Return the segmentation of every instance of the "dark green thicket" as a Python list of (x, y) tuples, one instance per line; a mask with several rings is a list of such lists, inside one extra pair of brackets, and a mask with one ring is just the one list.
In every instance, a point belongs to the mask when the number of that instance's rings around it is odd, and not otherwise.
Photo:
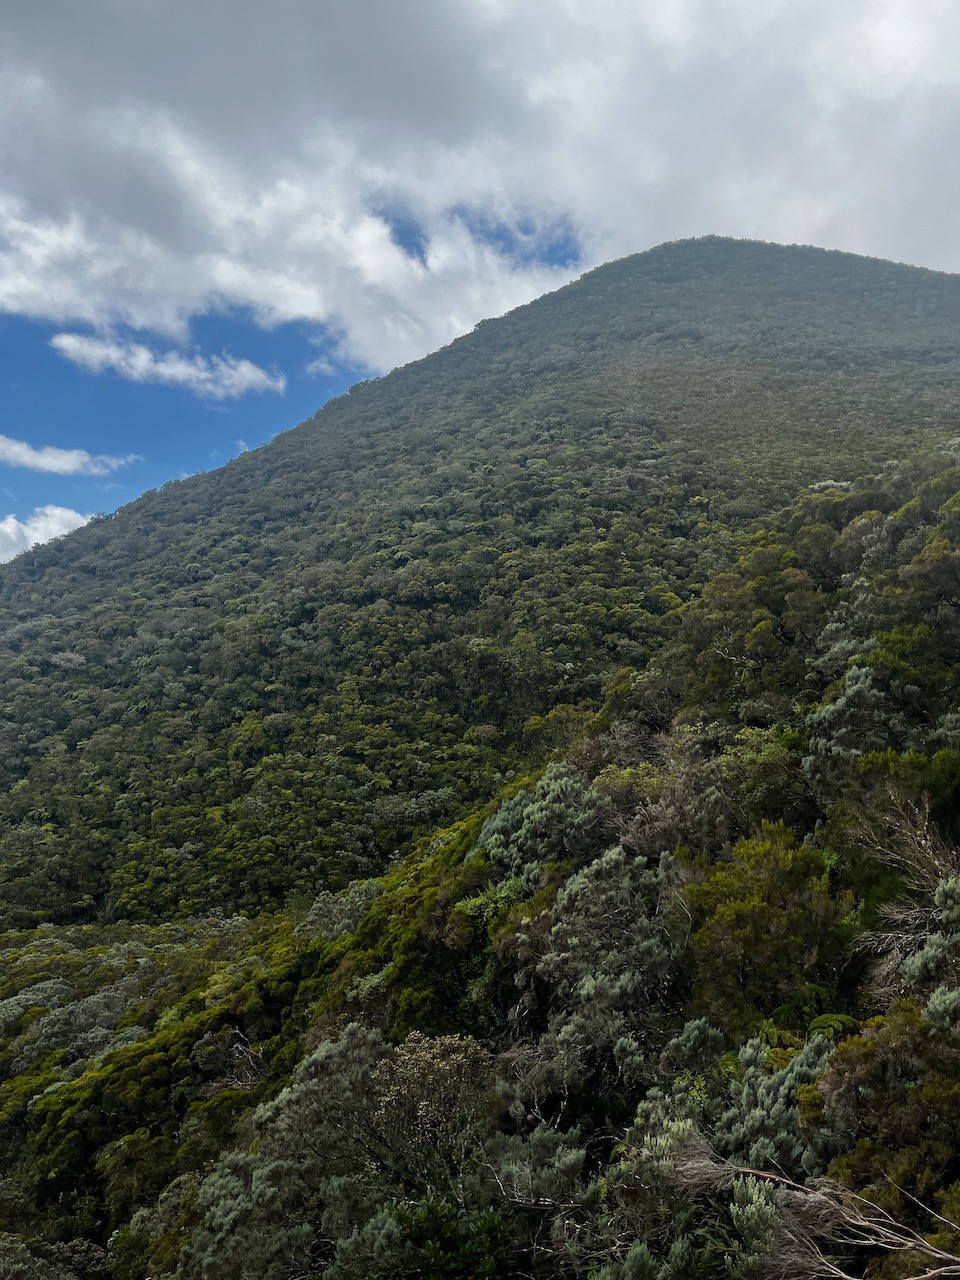
[[(672, 245), (608, 266), (385, 379), (359, 386), (296, 430), (219, 471), (168, 487), (2, 570), (0, 772), (0, 1267), (27, 1280), (347, 1280), (498, 1276), (549, 1280), (726, 1280), (841, 1275), (897, 1280), (960, 1264), (960, 475), (956, 403), (960, 367), (960, 279), (838, 254), (710, 239)], [(871, 1203), (888, 1212), (882, 1250)]]
[(723, 558), (730, 530), (777, 508), (805, 481), (846, 477), (923, 441), (955, 434), (960, 288), (954, 278), (834, 253), (708, 239), (671, 245), (610, 265), (388, 377), (356, 388), (292, 432), (212, 473), (172, 484), (54, 544), (23, 555), (0, 573), (1, 699), (0, 903), (10, 923), (183, 917), (210, 909), (273, 910), (288, 896), (377, 872), (413, 839), (495, 792), (532, 746), (523, 725), (560, 704), (596, 703), (607, 671), (643, 664), (662, 638), (661, 616)]

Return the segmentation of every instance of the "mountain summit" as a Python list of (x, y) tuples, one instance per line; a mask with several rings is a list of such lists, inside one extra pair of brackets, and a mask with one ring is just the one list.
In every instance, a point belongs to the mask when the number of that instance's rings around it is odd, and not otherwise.
[(643, 664), (660, 638), (660, 616), (696, 590), (730, 532), (778, 509), (802, 483), (849, 478), (887, 458), (959, 433), (955, 390), (960, 372), (960, 278), (834, 252), (708, 238), (674, 243), (610, 264), (386, 377), (356, 386), (299, 427), (216, 471), (171, 484), (5, 566), (0, 574), (1, 681), (5, 714), (0, 730), (0, 905), (10, 923), (107, 918), (157, 919), (211, 908), (257, 910), (382, 867), (418, 834), (496, 790), (529, 753), (529, 722), (558, 707), (595, 707), (609, 672)]

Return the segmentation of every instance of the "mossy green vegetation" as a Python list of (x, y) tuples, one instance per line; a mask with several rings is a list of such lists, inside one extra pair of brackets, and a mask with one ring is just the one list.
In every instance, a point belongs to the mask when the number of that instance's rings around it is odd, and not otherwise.
[(670, 246), (609, 267), (329, 406), (313, 421), (226, 469), (162, 491), (4, 568), (0, 820), (0, 1272), (26, 1280), (320, 1280), (494, 1276), (562, 1280), (911, 1276), (960, 1268), (960, 476), (954, 403), (960, 376), (960, 281), (819, 251), (708, 240)]

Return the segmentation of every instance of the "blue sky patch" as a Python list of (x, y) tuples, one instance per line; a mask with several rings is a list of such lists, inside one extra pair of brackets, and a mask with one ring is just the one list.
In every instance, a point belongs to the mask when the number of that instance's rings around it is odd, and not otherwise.
[[(131, 458), (122, 465), (92, 463), (72, 474), (57, 474), (42, 455), (35, 465), (18, 465), (0, 452), (0, 517), (13, 510), (19, 515), (51, 502), (84, 513), (108, 511), (169, 480), (218, 466), (247, 448), (254, 448), (313, 414), (318, 407), (365, 375), (330, 358), (329, 336), (319, 331), (314, 342), (302, 324), (285, 324), (268, 331), (258, 327), (248, 315), (204, 315), (191, 322), (192, 343), (180, 348), (165, 338), (126, 331), (115, 338), (118, 343), (139, 343), (161, 354), (170, 352), (209, 363), (217, 357), (249, 362), (287, 381), (282, 394), (269, 390), (220, 399), (199, 396), (185, 386), (133, 381), (108, 368), (98, 373), (85, 371), (49, 345), (60, 328), (10, 316), (0, 316), (0, 435), (16, 442), (30, 442), (31, 449), (82, 450), (94, 459)], [(77, 326), (67, 330), (87, 337)]]
[(389, 229), (392, 240), (409, 257), (414, 259), (426, 266), (429, 237), (424, 227), (409, 213), (400, 208), (380, 204), (372, 209), (373, 214), (383, 221)]
[(572, 221), (564, 216), (545, 222), (527, 214), (511, 223), (487, 210), (478, 209), (467, 205), (456, 205), (451, 210), (451, 214), (461, 220), (474, 238), (492, 248), (516, 267), (540, 265), (562, 268), (572, 268), (580, 265), (582, 252), (581, 245)]

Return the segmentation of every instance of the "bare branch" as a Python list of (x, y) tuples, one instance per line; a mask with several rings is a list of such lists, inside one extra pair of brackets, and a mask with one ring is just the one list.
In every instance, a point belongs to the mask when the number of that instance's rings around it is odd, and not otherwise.
[[(960, 1276), (960, 1255), (934, 1245), (914, 1229), (894, 1218), (886, 1209), (858, 1193), (824, 1179), (807, 1186), (782, 1175), (736, 1165), (717, 1154), (702, 1134), (695, 1133), (687, 1140), (672, 1170), (675, 1183), (690, 1191), (728, 1190), (737, 1178), (749, 1177), (773, 1185), (784, 1193), (780, 1205), (781, 1223), (763, 1272), (764, 1280), (857, 1280), (824, 1252), (825, 1247), (913, 1253), (923, 1260), (928, 1268), (904, 1280), (931, 1280), (940, 1276)], [(951, 1230), (960, 1234), (960, 1227), (911, 1196), (911, 1200)]]

